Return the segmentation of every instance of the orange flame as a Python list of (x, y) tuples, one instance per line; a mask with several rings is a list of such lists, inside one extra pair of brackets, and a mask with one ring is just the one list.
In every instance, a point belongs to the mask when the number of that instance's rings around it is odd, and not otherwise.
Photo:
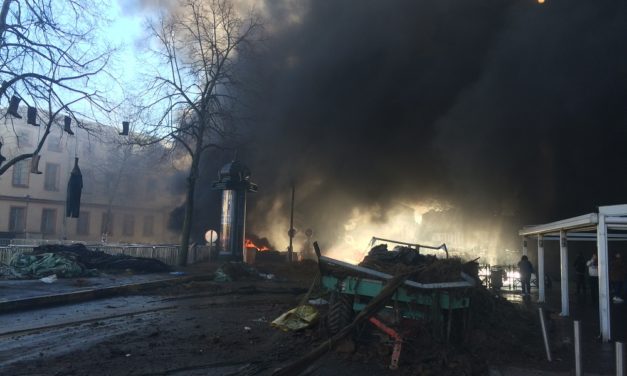
[(245, 247), (248, 248), (254, 248), (258, 250), (259, 251), (267, 251), (271, 249), (269, 247), (263, 246), (260, 247), (256, 245), (249, 239), (245, 239)]

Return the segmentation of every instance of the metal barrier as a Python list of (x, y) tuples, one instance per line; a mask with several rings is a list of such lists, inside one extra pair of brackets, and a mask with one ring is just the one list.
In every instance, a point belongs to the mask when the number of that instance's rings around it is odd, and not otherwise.
[(70, 244), (77, 243), (77, 241), (70, 241), (66, 240), (66, 241), (55, 239), (35, 239), (31, 238), (27, 239), (19, 239), (0, 239), (0, 241), (4, 241), (4, 242), (8, 241), (8, 245), (13, 245), (22, 246), (27, 245), (36, 246), (50, 244)]
[[(111, 255), (121, 254), (136, 257), (143, 257), (156, 259), (173, 266), (177, 265), (177, 261), (179, 249), (179, 245), (121, 245), (109, 244), (105, 245), (97, 244), (84, 244), (87, 248), (93, 251), (101, 251)], [(56, 241), (36, 239), (26, 239), (26, 244), (11, 244), (4, 246), (0, 245), (0, 263), (8, 264), (12, 256), (19, 253), (32, 251), (36, 246), (46, 244), (67, 244), (82, 243), (75, 241)], [(209, 260), (211, 253), (212, 247), (208, 246), (192, 246), (188, 252), (188, 264), (192, 264)], [(12, 242), (22, 241), (23, 239), (11, 239)]]

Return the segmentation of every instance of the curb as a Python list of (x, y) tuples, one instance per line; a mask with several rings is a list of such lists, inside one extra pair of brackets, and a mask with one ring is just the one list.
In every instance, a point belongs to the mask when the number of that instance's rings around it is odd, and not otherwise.
[(138, 283), (133, 283), (94, 289), (84, 290), (73, 292), (39, 296), (30, 298), (12, 300), (3, 302), (0, 302), (0, 314), (10, 312), (27, 310), (92, 300), (104, 298), (122, 294), (142, 291), (162, 287), (166, 287), (175, 284), (197, 281), (204, 281), (213, 280), (213, 274), (204, 274), (191, 276), (176, 277)]

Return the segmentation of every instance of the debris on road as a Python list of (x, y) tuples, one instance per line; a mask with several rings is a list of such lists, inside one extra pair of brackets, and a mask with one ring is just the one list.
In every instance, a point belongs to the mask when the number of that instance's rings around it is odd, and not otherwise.
[(300, 358), (279, 369), (272, 374), (275, 376), (292, 375), (302, 371), (325, 353), (331, 349), (339, 342), (348, 336), (359, 325), (364, 322), (370, 317), (376, 314), (385, 304), (388, 300), (404, 282), (411, 273), (410, 271), (396, 276), (381, 290), (377, 296), (373, 298), (363, 310), (357, 315), (353, 321), (339, 332)]
[[(144, 300), (136, 301), (134, 296), (121, 300), (94, 302), (99, 308), (95, 318), (81, 317), (81, 321), (68, 324), (64, 315), (61, 319), (62, 325), (32, 332), (33, 339), (46, 338), (53, 332), (65, 336), (66, 328), (71, 327), (77, 338), (97, 338), (93, 345), (85, 346), (77, 341), (70, 342), (69, 352), (47, 352), (47, 343), (29, 343), (30, 349), (21, 352), (27, 355), (46, 350), (46, 355), (36, 362), (25, 358), (0, 367), (0, 374), (40, 374), (44, 368), (49, 374), (71, 374), (77, 369), (76, 376), (104, 376), (114, 374), (129, 374), (132, 368), (139, 374), (209, 374), (268, 375), (281, 366), (285, 374), (295, 374), (289, 363), (305, 356), (296, 366), (319, 368), (319, 375), (386, 374), (393, 351), (394, 340), (389, 334), (380, 331), (366, 319), (351, 327), (359, 313), (355, 312), (335, 335), (330, 334), (326, 318), (330, 305), (316, 306), (320, 313), (316, 324), (295, 332), (274, 329), (268, 322), (308, 300), (333, 300), (321, 291), (308, 289), (319, 270), (317, 263), (308, 261), (289, 264), (257, 265), (258, 270), (276, 275), (276, 279), (271, 281), (259, 278), (257, 270), (240, 281), (218, 283), (211, 279), (169, 286), (154, 290), (146, 297), (149, 307), (143, 307)], [(459, 289), (472, 301), (466, 310), (452, 310), (455, 317), (450, 343), (435, 328), (446, 330), (446, 321), (436, 325), (427, 318), (414, 320), (401, 319), (398, 326), (389, 326), (403, 338), (397, 373), (405, 375), (461, 375), (486, 374), (488, 364), (530, 364), (534, 367), (559, 367), (561, 363), (546, 365), (541, 337), (534, 326), (535, 313), (528, 317), (524, 308), (496, 297), (480, 286)], [(396, 297), (393, 291), (382, 303), (382, 307), (393, 306)], [(18, 341), (4, 341), (5, 350), (16, 348)], [(202, 265), (203, 270), (214, 270), (222, 264)], [(378, 309), (373, 317), (390, 322)], [(556, 358), (563, 358), (566, 350), (557, 349)], [(350, 301), (358, 306), (369, 303)], [(385, 280), (382, 288), (394, 281)], [(361, 287), (367, 281), (365, 277), (360, 280)]]
[(424, 255), (419, 253), (416, 249), (402, 246), (397, 246), (392, 250), (388, 252), (387, 244), (381, 244), (372, 248), (359, 265), (364, 267), (393, 275), (399, 271), (411, 267), (418, 267), (416, 270), (408, 279), (416, 282), (429, 283), (447, 282), (460, 280), (460, 275), (463, 271), (478, 280), (476, 261), (464, 262), (459, 258), (455, 257), (447, 258), (438, 258), (433, 255)]
[(272, 322), (271, 325), (276, 328), (286, 331), (298, 331), (309, 327), (316, 323), (319, 317), (317, 309), (310, 305), (301, 305), (284, 313)]
[[(240, 262), (227, 262), (223, 264), (216, 270), (214, 280), (218, 282), (226, 282), (242, 280), (247, 280), (254, 279), (252, 280), (260, 279), (260, 273), (253, 267), (247, 264)], [(271, 279), (266, 276), (262, 278)]]
[[(383, 323), (382, 333), (376, 332), (374, 326), (369, 326), (370, 330), (367, 335), (361, 330), (353, 356), (357, 359), (371, 359), (377, 356), (384, 356), (383, 362), (392, 358), (390, 368), (396, 367), (399, 361), (410, 370), (417, 370), (419, 374), (474, 374), (483, 372), (488, 362), (518, 359), (532, 359), (542, 362), (541, 339), (537, 334), (537, 321), (532, 313), (490, 292), (477, 281), (478, 277), (476, 261), (466, 262), (456, 257), (438, 258), (432, 255), (421, 255), (416, 248), (397, 247), (390, 252), (385, 244), (374, 247), (358, 266), (321, 256), (322, 284), (330, 292), (331, 301), (325, 321), (329, 335), (344, 333), (351, 325), (352, 317), (362, 315), (378, 294), (390, 285), (390, 275), (404, 274), (407, 281), (388, 297), (385, 309), (367, 313), (367, 318), (378, 316), (377, 321)], [(395, 340), (396, 336), (401, 339), (394, 346), (390, 346)]]
[(154, 259), (124, 255), (112, 255), (99, 251), (91, 251), (82, 244), (78, 243), (70, 245), (44, 245), (36, 247), (32, 252), (18, 253), (11, 258), (8, 266), (9, 272), (3, 269), (4, 277), (31, 278), (40, 278), (54, 274), (62, 278), (88, 277), (97, 275), (101, 272), (119, 272), (128, 270), (140, 273), (153, 273), (170, 271), (170, 267), (161, 261)]
[(322, 298), (318, 298), (314, 299), (311, 299), (307, 302), (310, 304), (315, 306), (319, 306), (328, 305), (329, 303), (328, 301)]
[(65, 278), (70, 278), (82, 276), (94, 276), (96, 272), (87, 269), (72, 257), (67, 257), (51, 253), (33, 254), (35, 253), (18, 253), (12, 257), (8, 265), (12, 270), (12, 274), (24, 278), (43, 278), (55, 274), (60, 277)]
[(54, 274), (47, 277), (40, 278), (40, 281), (48, 284), (53, 283), (56, 281), (57, 281), (57, 276), (58, 275)]

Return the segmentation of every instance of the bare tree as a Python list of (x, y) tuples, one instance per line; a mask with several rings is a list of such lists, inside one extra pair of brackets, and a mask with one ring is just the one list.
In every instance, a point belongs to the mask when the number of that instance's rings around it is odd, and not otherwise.
[(173, 12), (161, 15), (157, 20), (149, 24), (149, 30), (157, 46), (152, 52), (160, 59), (162, 68), (151, 78), (142, 98), (148, 101), (142, 107), (142, 116), (148, 127), (143, 139), (135, 139), (140, 144), (164, 142), (175, 148), (182, 148), (190, 164), (187, 180), (185, 211), (179, 258), (179, 265), (186, 265), (194, 202), (194, 196), (202, 156), (209, 148), (224, 147), (224, 140), (233, 134), (233, 109), (237, 102), (234, 90), (238, 83), (236, 77), (236, 63), (258, 36), (260, 24), (252, 12), (244, 18), (239, 15), (229, 0), (180, 0)]
[[(110, 228), (114, 205), (121, 205), (154, 204), (153, 200), (157, 200), (156, 194), (157, 190), (139, 192), (159, 176), (160, 178), (169, 177), (171, 167), (166, 164), (168, 155), (159, 144), (141, 148), (138, 146), (119, 139), (112, 139), (104, 141), (106, 157), (88, 165), (94, 172), (93, 182), (99, 187), (106, 206), (106, 216), (107, 220), (103, 222), (101, 236), (104, 242), (108, 239), (112, 229)], [(161, 204), (165, 203), (161, 196), (158, 200)]]
[[(59, 115), (68, 116), (74, 120), (75, 125), (89, 130), (96, 122), (82, 121), (96, 119), (99, 114), (108, 112), (111, 108), (103, 93), (105, 88), (98, 89), (92, 86), (103, 84), (93, 79), (107, 73), (105, 69), (114, 50), (93, 38), (102, 19), (100, 2), (93, 0), (3, 0), (0, 15), (0, 98), (18, 97), (25, 104), (40, 111), (37, 121), (44, 130), (33, 152), (14, 155), (5, 163), (0, 165), (0, 176), (17, 162), (28, 159), (39, 153), (52, 127), (60, 124)], [(3, 116), (10, 122), (17, 112)]]

